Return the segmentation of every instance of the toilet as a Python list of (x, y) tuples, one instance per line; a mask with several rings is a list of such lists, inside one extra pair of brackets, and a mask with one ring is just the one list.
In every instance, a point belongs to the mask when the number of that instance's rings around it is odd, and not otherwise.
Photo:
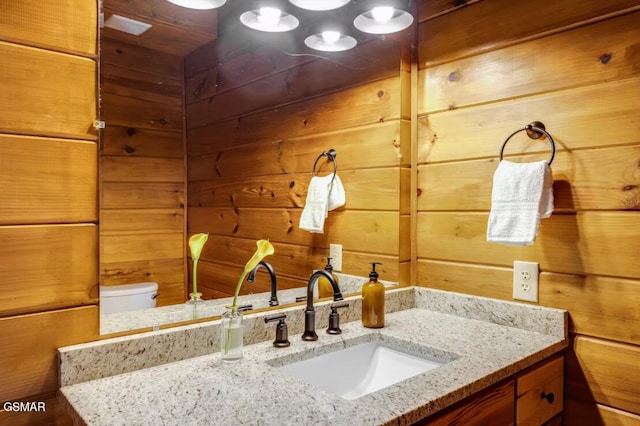
[(156, 306), (156, 300), (158, 293), (158, 284), (154, 282), (143, 282), (130, 284), (110, 286), (100, 286), (100, 310), (101, 314), (111, 314), (120, 312), (152, 308)]

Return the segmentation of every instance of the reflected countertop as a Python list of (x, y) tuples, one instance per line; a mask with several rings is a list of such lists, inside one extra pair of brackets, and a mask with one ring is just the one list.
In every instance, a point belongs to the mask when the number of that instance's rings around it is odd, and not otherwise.
[[(225, 306), (231, 303), (232, 297), (206, 300), (195, 309), (192, 305), (183, 304), (171, 305), (139, 310), (114, 313), (100, 316), (100, 334), (104, 335), (148, 328), (157, 328), (164, 325), (173, 324), (192, 320), (212, 317), (221, 315), (225, 310)], [(346, 294), (357, 293), (361, 291), (362, 286), (369, 279), (348, 274), (334, 273), (339, 277), (341, 293)], [(238, 297), (238, 305), (252, 305), (253, 309), (269, 308), (270, 292), (242, 295)], [(306, 296), (306, 288), (300, 288), (281, 290), (277, 292), (279, 304), (284, 305), (295, 303), (298, 297)], [(395, 282), (379, 280), (388, 287), (393, 287), (399, 285)]]

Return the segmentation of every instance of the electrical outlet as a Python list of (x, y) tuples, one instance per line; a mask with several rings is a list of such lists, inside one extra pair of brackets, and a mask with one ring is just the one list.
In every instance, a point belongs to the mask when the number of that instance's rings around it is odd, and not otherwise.
[(530, 262), (514, 261), (513, 274), (513, 299), (534, 302), (538, 302), (538, 288), (539, 264), (534, 262)]
[(342, 244), (330, 244), (329, 256), (332, 258), (331, 263), (333, 267), (334, 271), (338, 272), (342, 270)]

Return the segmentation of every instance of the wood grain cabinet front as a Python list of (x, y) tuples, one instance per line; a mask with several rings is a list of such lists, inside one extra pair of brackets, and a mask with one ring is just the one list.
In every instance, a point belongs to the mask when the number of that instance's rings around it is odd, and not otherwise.
[(561, 356), (550, 360), (536, 368), (526, 372), (516, 378), (516, 424), (520, 426), (538, 426), (543, 424), (561, 413), (563, 409), (563, 377), (564, 357)]
[(552, 426), (562, 424), (561, 413), (563, 409), (563, 375), (564, 357), (560, 355), (541, 362), (503, 381), (473, 395), (442, 411), (413, 424), (413, 426), (489, 425), (494, 426)]

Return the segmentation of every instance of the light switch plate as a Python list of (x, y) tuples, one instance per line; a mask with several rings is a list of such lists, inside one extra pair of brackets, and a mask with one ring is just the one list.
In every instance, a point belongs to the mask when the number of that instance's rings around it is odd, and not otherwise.
[(329, 256), (332, 258), (331, 263), (333, 267), (334, 271), (342, 271), (342, 244), (330, 244)]
[(534, 302), (538, 302), (538, 290), (539, 264), (534, 262), (514, 261), (513, 276), (513, 299)]

